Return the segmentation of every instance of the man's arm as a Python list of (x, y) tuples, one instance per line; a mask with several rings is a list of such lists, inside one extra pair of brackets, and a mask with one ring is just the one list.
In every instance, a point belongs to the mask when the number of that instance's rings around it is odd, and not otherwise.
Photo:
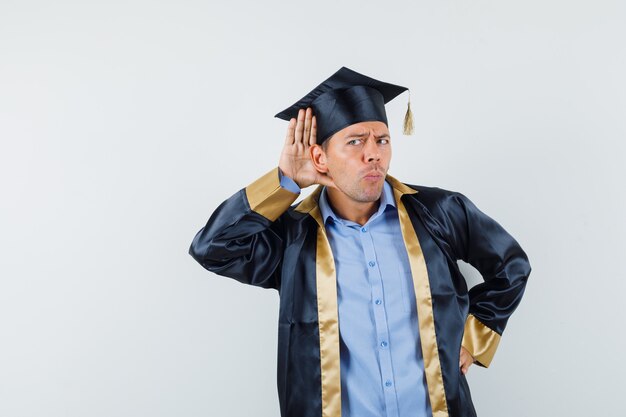
[(298, 118), (291, 120), (288, 128), (284, 146), (280, 159), (279, 168), (275, 168), (247, 187), (239, 191), (221, 204), (211, 216), (206, 225), (195, 236), (189, 249), (189, 254), (206, 269), (221, 275), (231, 277), (241, 282), (266, 288), (277, 288), (280, 284), (280, 268), (284, 247), (282, 228), (280, 217), (296, 199), (299, 193), (299, 189), (315, 183), (331, 184), (330, 178), (322, 177), (312, 166), (309, 155), (310, 148), (316, 141), (316, 125), (311, 109), (299, 111)]
[(231, 277), (241, 282), (266, 288), (279, 288), (279, 265), (282, 260), (283, 244), (280, 222), (276, 222), (279, 216), (288, 209), (298, 195), (287, 190), (280, 185), (278, 168), (275, 168), (249, 186), (239, 191), (221, 204), (213, 213), (205, 226), (195, 236), (189, 249), (190, 255), (206, 269), (220, 275)]
[(452, 193), (438, 203), (439, 212), (437, 216), (444, 224), (443, 230), (454, 256), (474, 266), (481, 274), (485, 281), (470, 289), (469, 294), (470, 304), (468, 317), (466, 321), (462, 345), (471, 355), (477, 364), (487, 367), (491, 362), (508, 319), (517, 307), (522, 297), (531, 268), (527, 256), (515, 239), (494, 220), (482, 212), (466, 197), (459, 193)]

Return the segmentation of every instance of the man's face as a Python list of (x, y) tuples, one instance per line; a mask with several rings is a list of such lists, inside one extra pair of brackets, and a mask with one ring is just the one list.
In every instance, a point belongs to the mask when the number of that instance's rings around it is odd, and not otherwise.
[(391, 158), (391, 146), (388, 128), (382, 121), (368, 121), (354, 124), (339, 131), (332, 136), (325, 147), (326, 166), (328, 170), (328, 174), (333, 180), (338, 189), (353, 201), (362, 202), (376, 202), (380, 197)]

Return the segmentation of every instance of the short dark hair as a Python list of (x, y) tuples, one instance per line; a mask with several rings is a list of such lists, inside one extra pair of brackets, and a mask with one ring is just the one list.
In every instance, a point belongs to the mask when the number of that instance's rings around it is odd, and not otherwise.
[(326, 152), (327, 152), (328, 145), (330, 141), (334, 135), (335, 134), (333, 134), (321, 143), (320, 146), (321, 146), (323, 151)]

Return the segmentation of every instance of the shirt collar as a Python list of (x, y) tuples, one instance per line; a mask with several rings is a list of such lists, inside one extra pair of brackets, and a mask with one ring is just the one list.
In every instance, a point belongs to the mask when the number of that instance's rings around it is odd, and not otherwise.
[[(380, 199), (380, 204), (378, 210), (368, 219), (368, 223), (375, 218), (382, 214), (388, 206), (396, 208), (396, 204), (391, 185), (385, 180)], [(335, 222), (343, 223), (350, 222), (337, 216), (335, 212), (332, 209), (328, 201), (327, 196), (326, 187), (324, 187), (321, 192), (318, 203), (319, 208), (325, 225), (330, 217)]]

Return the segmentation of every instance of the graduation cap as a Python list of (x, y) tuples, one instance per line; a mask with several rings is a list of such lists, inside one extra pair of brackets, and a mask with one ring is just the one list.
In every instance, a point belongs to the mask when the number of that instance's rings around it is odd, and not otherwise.
[[(354, 71), (346, 67), (343, 67), (290, 107), (275, 115), (275, 117), (288, 121), (292, 118), (296, 118), (300, 109), (312, 107), (317, 123), (317, 143), (320, 144), (338, 131), (352, 124), (365, 121), (380, 121), (388, 125), (384, 104), (385, 104), (409, 88), (380, 81)], [(413, 119), (409, 100), (404, 122), (403, 134), (408, 135), (413, 134)]]

